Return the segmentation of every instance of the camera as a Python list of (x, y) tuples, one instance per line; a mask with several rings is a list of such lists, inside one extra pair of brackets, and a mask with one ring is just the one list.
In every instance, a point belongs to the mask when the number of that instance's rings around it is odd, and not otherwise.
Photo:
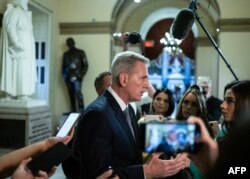
[(139, 33), (135, 32), (131, 32), (129, 35), (128, 42), (132, 44), (140, 43), (141, 41), (141, 35)]
[(198, 149), (199, 145), (197, 141), (197, 139), (200, 135), (200, 130), (198, 125), (185, 122), (160, 122), (154, 121), (152, 122), (144, 123), (140, 125), (142, 139), (143, 141), (141, 146), (143, 151), (148, 153), (157, 152), (171, 153), (190, 152), (194, 152)]

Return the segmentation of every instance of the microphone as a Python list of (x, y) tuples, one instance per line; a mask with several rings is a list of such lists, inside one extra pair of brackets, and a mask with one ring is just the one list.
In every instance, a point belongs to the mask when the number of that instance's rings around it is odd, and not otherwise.
[(194, 23), (195, 19), (195, 14), (194, 12), (196, 9), (197, 0), (192, 0), (192, 1), (190, 4), (188, 10), (187, 8), (183, 9), (178, 13), (171, 26), (170, 30), (170, 34), (176, 39), (182, 40), (186, 38), (188, 36), (189, 32), (191, 29)]

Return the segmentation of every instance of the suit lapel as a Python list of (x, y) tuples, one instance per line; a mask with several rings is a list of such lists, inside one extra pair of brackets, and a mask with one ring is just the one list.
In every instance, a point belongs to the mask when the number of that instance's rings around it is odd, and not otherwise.
[(132, 120), (132, 124), (135, 134), (135, 140), (130, 130), (128, 123), (127, 123), (125, 114), (121, 109), (119, 105), (115, 99), (110, 92), (106, 90), (106, 91), (104, 94), (109, 102), (112, 109), (113, 109), (115, 116), (117, 125), (119, 125), (122, 130), (121, 133), (123, 133), (124, 137), (125, 135), (129, 144), (130, 143), (131, 144), (131, 148), (133, 148), (134, 149), (130, 152), (135, 152), (135, 156), (139, 158), (137, 159), (140, 161), (142, 160), (141, 156), (142, 158), (141, 152), (139, 146), (139, 142), (138, 127), (135, 117), (134, 111), (131, 111), (132, 107), (132, 106), (129, 107), (130, 115)]
[[(126, 118), (125, 114), (121, 109), (119, 105), (115, 99), (109, 91), (106, 91), (104, 95), (106, 96), (110, 103), (112, 108), (113, 108), (116, 118), (121, 127), (128, 138), (131, 144), (132, 143), (134, 145), (136, 144), (135, 141), (134, 137), (132, 133), (126, 120)], [(135, 126), (134, 121), (135, 117), (133, 116), (131, 116), (131, 109), (133, 110), (131, 106), (130, 105), (129, 110), (130, 116), (132, 120), (132, 124), (134, 132), (136, 131), (135, 136), (137, 136), (137, 130), (135, 130)]]

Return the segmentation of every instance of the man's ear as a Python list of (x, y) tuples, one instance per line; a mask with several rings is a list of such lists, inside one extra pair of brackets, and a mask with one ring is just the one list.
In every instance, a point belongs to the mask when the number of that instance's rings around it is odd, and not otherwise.
[(125, 73), (121, 73), (119, 76), (119, 80), (120, 84), (123, 88), (124, 85), (125, 87), (128, 81), (128, 75)]

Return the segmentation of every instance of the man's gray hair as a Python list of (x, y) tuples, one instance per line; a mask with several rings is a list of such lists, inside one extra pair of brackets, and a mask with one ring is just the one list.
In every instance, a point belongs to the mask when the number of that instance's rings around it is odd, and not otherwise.
[(124, 72), (124, 73), (128, 73), (132, 71), (135, 66), (136, 62), (140, 61), (147, 65), (148, 63), (149, 65), (149, 59), (140, 54), (130, 51), (124, 51), (126, 52), (121, 52), (115, 55), (115, 56), (112, 62), (111, 67), (112, 83), (114, 84), (118, 84), (119, 73), (120, 74)]
[(207, 83), (211, 88), (212, 83), (212, 79), (208, 76), (198, 76), (197, 80), (197, 84), (199, 85), (203, 83)]

